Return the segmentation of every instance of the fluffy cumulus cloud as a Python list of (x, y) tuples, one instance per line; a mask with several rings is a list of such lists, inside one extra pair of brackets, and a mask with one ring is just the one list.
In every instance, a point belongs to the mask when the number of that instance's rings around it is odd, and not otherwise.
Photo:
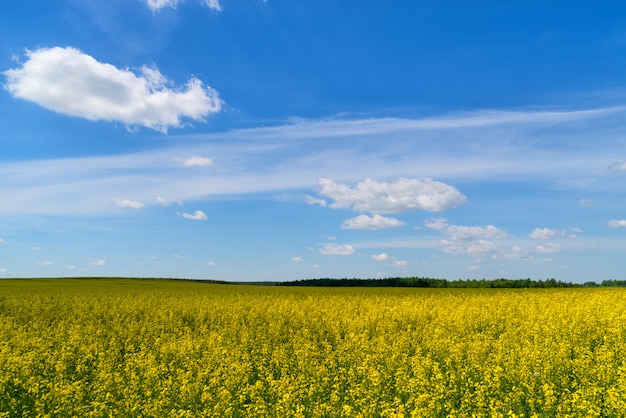
[(307, 195), (305, 199), (307, 204), (312, 205), (319, 205), (323, 207), (327, 206), (327, 202), (324, 199), (316, 198), (312, 196)]
[(106, 261), (101, 259), (90, 263), (88, 264), (91, 266), (102, 266), (106, 265)]
[(539, 245), (534, 249), (539, 253), (556, 253), (561, 251), (561, 248), (559, 244), (550, 243), (546, 243), (546, 244)]
[(361, 215), (345, 220), (341, 226), (342, 229), (357, 229), (378, 230), (388, 228), (394, 228), (404, 226), (405, 223), (397, 219), (389, 217), (385, 217), (376, 213), (374, 216)]
[(183, 87), (170, 87), (170, 82), (155, 68), (143, 67), (137, 72), (118, 68), (110, 64), (100, 62), (77, 49), (69, 47), (55, 47), (26, 51), (27, 60), (20, 68), (4, 71), (8, 81), (5, 88), (15, 97), (28, 100), (53, 111), (63, 114), (95, 121), (99, 120), (118, 121), (128, 125), (138, 125), (165, 132), (169, 127), (182, 127), (182, 117), (202, 121), (207, 115), (220, 111), (222, 103), (217, 92), (193, 76)]
[(562, 231), (554, 229), (548, 228), (535, 228), (531, 233), (529, 236), (533, 239), (546, 240), (548, 240), (560, 235), (562, 235)]
[[(182, 0), (144, 0), (149, 8), (154, 11), (158, 11), (162, 9), (167, 7), (171, 8), (175, 8)], [(213, 10), (217, 11), (221, 11), (222, 9), (221, 5), (218, 0), (203, 0), (199, 3), (201, 3)]]
[(480, 226), (449, 225), (446, 220), (442, 218), (435, 219), (425, 222), (425, 226), (430, 229), (441, 231), (450, 236), (454, 240), (469, 241), (479, 239), (483, 239), (506, 238), (508, 234), (504, 231), (492, 225)]
[(381, 213), (397, 213), (415, 210), (423, 210), (437, 212), (455, 207), (465, 202), (466, 198), (455, 187), (427, 178), (412, 179), (406, 178), (401, 178), (393, 182), (381, 182), (367, 178), (353, 187), (342, 184), (338, 184), (329, 179), (319, 179), (319, 194), (334, 201), (328, 206), (332, 208), (345, 208), (360, 212)]
[(445, 232), (450, 235), (452, 239), (457, 240), (491, 239), (498, 238), (506, 238), (508, 233), (492, 225), (480, 226), (467, 226), (451, 225), (446, 228)]
[(497, 252), (498, 246), (491, 240), (505, 238), (509, 235), (504, 231), (492, 225), (478, 226), (449, 225), (445, 219), (440, 218), (424, 222), (427, 228), (439, 231), (447, 235), (450, 239), (443, 239), (439, 241), (439, 247), (442, 252), (454, 255), (467, 254), (476, 257), (484, 253)]
[(166, 207), (170, 205), (170, 202), (165, 198), (161, 196), (156, 196), (156, 199), (159, 204), (164, 207)]
[(371, 258), (376, 261), (386, 261), (389, 259), (389, 255), (388, 254), (383, 252), (383, 253), (375, 255), (372, 255)]
[(177, 161), (181, 163), (185, 167), (203, 167), (212, 165), (213, 161), (209, 158), (205, 157), (194, 156), (187, 158), (178, 158)]
[(608, 225), (615, 228), (624, 227), (626, 227), (626, 219), (616, 220), (618, 219), (613, 219), (608, 222)]
[(508, 259), (528, 261), (532, 261), (532, 257), (530, 257), (527, 251), (518, 245), (514, 245), (508, 250), (502, 252), (503, 257)]
[(485, 253), (495, 252), (498, 248), (496, 244), (488, 240), (479, 239), (467, 242), (457, 241), (452, 241), (444, 239), (439, 241), (439, 246), (442, 252), (454, 255), (467, 254), (476, 257)]
[(324, 255), (333, 255), (346, 256), (351, 255), (355, 253), (355, 251), (352, 245), (348, 245), (326, 244), (321, 250), (320, 248), (320, 253)]
[(179, 215), (180, 216), (186, 219), (193, 220), (199, 220), (204, 221), (208, 220), (208, 219), (207, 215), (203, 212), (199, 210), (196, 210), (193, 214), (187, 213), (178, 213)]
[(292, 258), (291, 257), (291, 261), (300, 263), (305, 261), (304, 260), (302, 257), (297, 256)]
[(138, 201), (132, 201), (128, 199), (124, 199), (118, 197), (113, 200), (116, 205), (122, 208), (126, 208), (139, 209), (143, 208), (144, 204)]

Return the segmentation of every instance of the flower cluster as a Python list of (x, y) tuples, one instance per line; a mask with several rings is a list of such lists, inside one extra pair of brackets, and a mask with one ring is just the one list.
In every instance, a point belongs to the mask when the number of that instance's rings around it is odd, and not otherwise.
[(182, 416), (273, 416), (418, 417), (441, 416), (509, 417), (520, 416), (620, 416), (626, 409), (626, 289), (527, 289), (505, 290), (362, 288), (302, 288), (222, 285), (156, 280), (54, 280), (42, 281), (0, 280), (0, 416)]

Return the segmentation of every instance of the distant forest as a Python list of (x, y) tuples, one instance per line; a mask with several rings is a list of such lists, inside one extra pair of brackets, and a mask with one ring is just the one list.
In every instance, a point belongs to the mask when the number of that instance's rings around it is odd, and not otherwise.
[(592, 281), (580, 284), (558, 281), (553, 278), (545, 280), (519, 279), (506, 279), (502, 278), (498, 279), (490, 280), (483, 279), (479, 280), (453, 280), (413, 277), (404, 277), (400, 278), (363, 279), (355, 278), (345, 278), (337, 279), (329, 278), (307, 279), (276, 283), (276, 285), (283, 286), (314, 286), (337, 287), (406, 287), (429, 288), (555, 288), (578, 287), (626, 287), (626, 280), (605, 280), (600, 283)]

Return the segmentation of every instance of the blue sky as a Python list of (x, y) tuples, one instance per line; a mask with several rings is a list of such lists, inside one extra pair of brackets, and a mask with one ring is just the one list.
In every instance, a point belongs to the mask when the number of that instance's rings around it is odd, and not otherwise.
[(447, 2), (299, 2), (279, 0), (61, 0), (53, 2), (26, 0), (0, 5), (0, 277), (117, 276), (202, 278), (243, 281), (338, 277), (534, 278), (578, 282), (626, 278), (626, 9), (622, 2), (469, 1)]

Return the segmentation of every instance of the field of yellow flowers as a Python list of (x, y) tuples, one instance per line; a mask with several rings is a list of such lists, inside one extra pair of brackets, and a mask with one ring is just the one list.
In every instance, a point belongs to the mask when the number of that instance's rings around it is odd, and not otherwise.
[(308, 288), (208, 284), (169, 280), (127, 279), (31, 279), (27, 280), (0, 280), (0, 416), (183, 417), (210, 416), (282, 417), (355, 416), (479, 417), (518, 416), (624, 416), (626, 409), (626, 290), (601, 288), (496, 290), (365, 288)]

